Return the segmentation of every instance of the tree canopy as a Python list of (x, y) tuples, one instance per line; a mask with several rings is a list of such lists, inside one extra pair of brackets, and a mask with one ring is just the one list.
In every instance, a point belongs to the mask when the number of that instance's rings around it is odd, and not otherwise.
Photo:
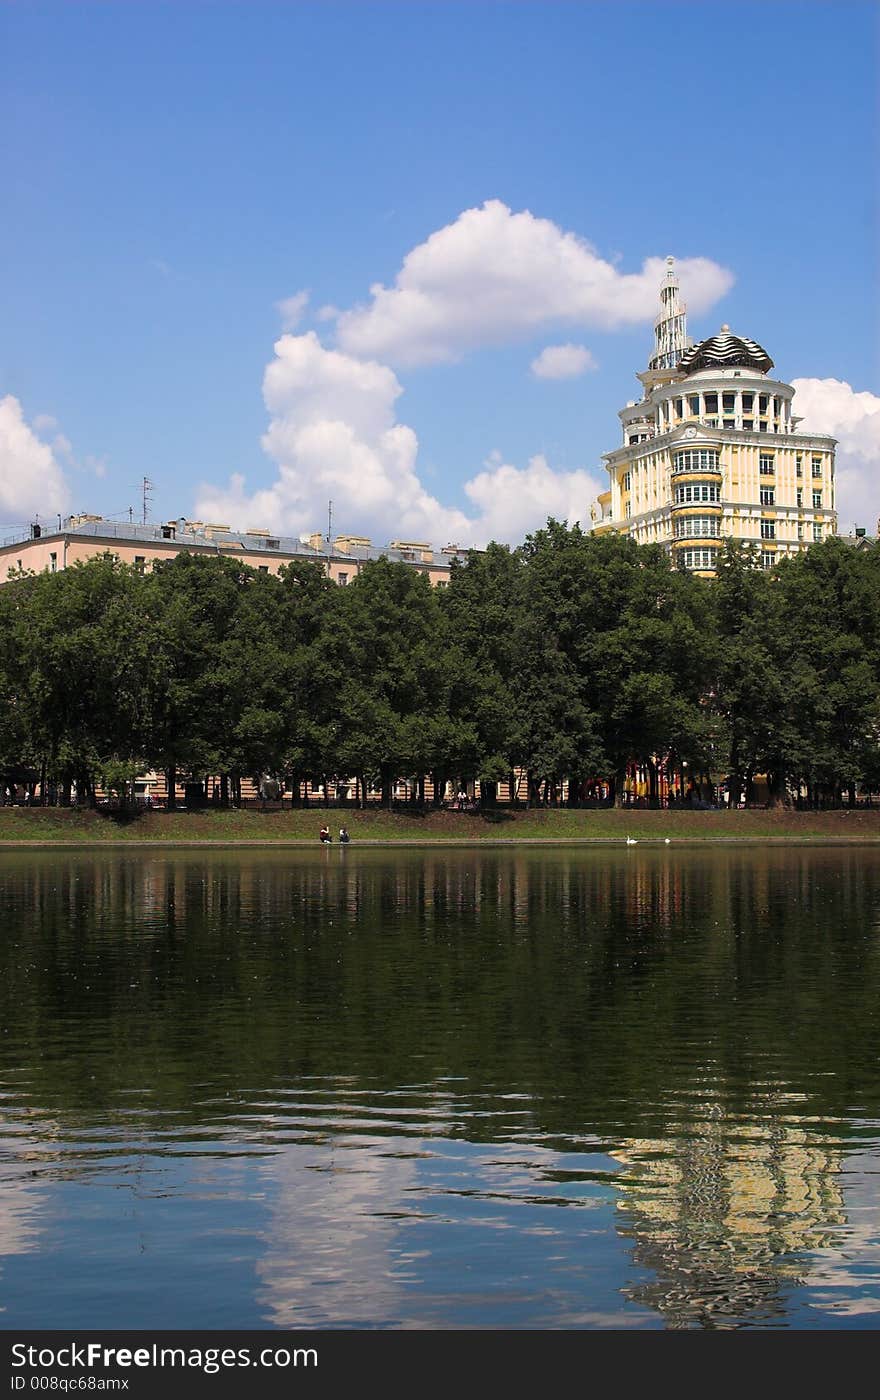
[(232, 560), (182, 553), (146, 574), (106, 554), (56, 574), (13, 574), (0, 590), (0, 774), (6, 786), (39, 779), (66, 801), (74, 782), (80, 795), (122, 787), (139, 772), (162, 770), (174, 782), (219, 777), (224, 801), (240, 796), (242, 778), (272, 775), (291, 784), (347, 779), (362, 802), (371, 785), (389, 802), (396, 779), (407, 776), (421, 798), (431, 774), (436, 801), (447, 779), (478, 784), (485, 804), (494, 801), (498, 783), (519, 772), (524, 800), (582, 799), (598, 781), (619, 799), (628, 765), (638, 763), (656, 797), (659, 770), (701, 773), (747, 799), (757, 775), (765, 775), (772, 800), (786, 801), (794, 791), (830, 801), (880, 781), (880, 546), (858, 548), (833, 538), (763, 571), (753, 550), (729, 541), (720, 552), (716, 580), (704, 581), (676, 567), (665, 550), (615, 535), (594, 536), (552, 519), (516, 549), (496, 544), (453, 564), (447, 588), (433, 589), (422, 571), (384, 558), (363, 564), (347, 587), (334, 586), (317, 563), (289, 564), (274, 576)]

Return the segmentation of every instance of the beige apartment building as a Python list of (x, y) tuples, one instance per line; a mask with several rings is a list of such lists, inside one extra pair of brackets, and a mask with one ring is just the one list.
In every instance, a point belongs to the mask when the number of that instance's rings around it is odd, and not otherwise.
[(168, 560), (183, 551), (206, 556), (235, 558), (263, 572), (277, 573), (284, 564), (307, 561), (319, 562), (333, 581), (343, 586), (351, 582), (366, 562), (382, 557), (407, 564), (427, 575), (433, 586), (446, 587), (453, 559), (466, 559), (468, 551), (451, 544), (435, 551), (430, 543), (396, 540), (381, 549), (364, 536), (338, 535), (331, 541), (317, 532), (303, 539), (286, 538), (257, 527), (238, 532), (225, 525), (178, 519), (159, 525), (112, 521), (97, 515), (80, 514), (59, 520), (57, 530), (36, 522), (25, 536), (11, 536), (0, 545), (0, 583), (16, 571), (56, 572), (105, 552), (113, 553), (120, 561), (148, 571), (157, 560)]
[(644, 394), (620, 411), (623, 445), (604, 456), (611, 486), (592, 506), (593, 529), (596, 533), (613, 530), (632, 536), (639, 543), (663, 543), (682, 566), (703, 576), (714, 576), (719, 545), (727, 537), (758, 547), (764, 568), (836, 532), (834, 438), (798, 432), (799, 419), (793, 412), (794, 389), (769, 375), (774, 363), (762, 346), (723, 327), (718, 334), (694, 345), (686, 333), (686, 314), (670, 257), (655, 329), (655, 348), (647, 370), (637, 375)]

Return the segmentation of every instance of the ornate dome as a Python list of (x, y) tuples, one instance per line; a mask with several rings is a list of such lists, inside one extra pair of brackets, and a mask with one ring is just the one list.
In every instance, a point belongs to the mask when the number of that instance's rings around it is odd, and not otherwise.
[(687, 350), (682, 356), (677, 366), (678, 371), (686, 375), (699, 370), (740, 366), (765, 373), (775, 364), (765, 350), (753, 340), (732, 334), (728, 325), (723, 325), (719, 334), (703, 341)]

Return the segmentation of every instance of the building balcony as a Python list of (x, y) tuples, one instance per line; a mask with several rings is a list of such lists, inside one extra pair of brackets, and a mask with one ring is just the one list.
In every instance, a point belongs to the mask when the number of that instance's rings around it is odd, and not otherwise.
[(719, 454), (716, 450), (703, 448), (689, 448), (674, 451), (671, 473), (673, 478), (689, 475), (710, 476), (720, 480), (723, 471)]
[(715, 544), (723, 537), (720, 528), (716, 531), (686, 535), (675, 535), (671, 541), (673, 549), (689, 547), (703, 543)]
[(723, 503), (719, 501), (712, 501), (694, 500), (678, 502), (673, 499), (670, 505), (671, 514), (679, 515), (683, 513), (696, 515), (715, 514), (721, 515), (723, 511)]

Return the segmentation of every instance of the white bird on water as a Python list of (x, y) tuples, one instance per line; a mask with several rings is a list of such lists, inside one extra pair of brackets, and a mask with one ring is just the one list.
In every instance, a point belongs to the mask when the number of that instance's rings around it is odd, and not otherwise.
[(637, 844), (637, 839), (632, 838), (627, 835), (626, 842), (627, 846)]

